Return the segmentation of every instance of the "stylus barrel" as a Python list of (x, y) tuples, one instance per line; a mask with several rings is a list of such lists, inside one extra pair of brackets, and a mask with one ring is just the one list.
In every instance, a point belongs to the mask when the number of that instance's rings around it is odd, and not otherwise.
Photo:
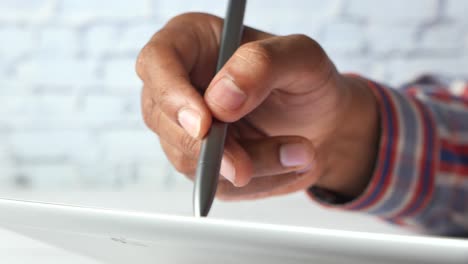
[[(215, 196), (218, 183), (221, 161), (223, 154), (227, 128), (227, 124), (213, 119), (212, 126), (207, 135), (202, 142), (201, 150), (197, 167), (193, 195), (194, 216), (207, 216), (211, 207)], [(224, 23), (216, 71), (219, 71), (240, 45), (243, 28), (243, 21), (246, 3), (246, 0), (230, 0), (227, 10), (226, 18)]]

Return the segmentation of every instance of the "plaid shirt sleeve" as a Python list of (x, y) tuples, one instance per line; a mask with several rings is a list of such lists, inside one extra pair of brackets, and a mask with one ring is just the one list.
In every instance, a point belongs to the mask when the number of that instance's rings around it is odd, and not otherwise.
[[(341, 203), (334, 204), (318, 198), (320, 202), (338, 208), (369, 213), (390, 222), (416, 229), (427, 233), (456, 236), (468, 236), (468, 83), (461, 81), (450, 82), (425, 76), (397, 91), (371, 81), (367, 81), (377, 98), (380, 105), (381, 129), (380, 146), (374, 173), (365, 191), (355, 199)], [(312, 187), (308, 192), (317, 200), (317, 194)]]

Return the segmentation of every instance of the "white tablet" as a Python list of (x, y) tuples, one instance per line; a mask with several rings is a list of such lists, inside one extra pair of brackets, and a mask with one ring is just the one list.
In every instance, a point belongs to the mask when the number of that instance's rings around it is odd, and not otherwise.
[(393, 235), (275, 225), (175, 216), (147, 213), (101, 209), (4, 199), (0, 199), (0, 226), (65, 249), (92, 257), (107, 263), (137, 263), (141, 264), (166, 263), (252, 263), (260, 264), (293, 263), (424, 263), (468, 263), (468, 240), (415, 236)]

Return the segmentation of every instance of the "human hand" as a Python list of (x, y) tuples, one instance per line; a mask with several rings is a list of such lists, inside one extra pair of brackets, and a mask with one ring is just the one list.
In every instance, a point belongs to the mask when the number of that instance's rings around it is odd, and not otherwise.
[(191, 13), (175, 17), (156, 33), (140, 53), (137, 63), (137, 72), (144, 83), (142, 94), (142, 111), (146, 125), (159, 135), (160, 143), (168, 158), (178, 171), (192, 178), (195, 172), (201, 141), (209, 129), (213, 118), (230, 123), (221, 168), (221, 176), (217, 196), (226, 199), (251, 199), (288, 193), (304, 189), (314, 184), (350, 196), (357, 196), (365, 187), (371, 174), (375, 158), (379, 132), (377, 105), (375, 98), (362, 80), (340, 74), (317, 42), (303, 35), (276, 36), (246, 27), (241, 46), (219, 72), (214, 76), (222, 26), (222, 19), (210, 15)]

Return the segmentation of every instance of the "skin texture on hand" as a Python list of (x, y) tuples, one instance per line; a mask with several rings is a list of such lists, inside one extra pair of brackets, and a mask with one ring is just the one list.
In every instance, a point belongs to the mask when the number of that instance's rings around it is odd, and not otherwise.
[(217, 193), (217, 197), (230, 200), (251, 199), (289, 193), (305, 189), (314, 184), (351, 196), (357, 196), (365, 187), (372, 172), (379, 135), (377, 104), (373, 94), (361, 79), (340, 74), (317, 42), (303, 35), (276, 36), (246, 27), (241, 46), (218, 73), (214, 75), (222, 27), (222, 19), (205, 14), (191, 13), (172, 18), (150, 41), (142, 50), (137, 61), (137, 73), (144, 83), (142, 94), (142, 110), (145, 123), (159, 136), (160, 142), (168, 158), (177, 170), (190, 178), (194, 176), (201, 140), (206, 134), (214, 118), (230, 123), (221, 168), (222, 177)]

